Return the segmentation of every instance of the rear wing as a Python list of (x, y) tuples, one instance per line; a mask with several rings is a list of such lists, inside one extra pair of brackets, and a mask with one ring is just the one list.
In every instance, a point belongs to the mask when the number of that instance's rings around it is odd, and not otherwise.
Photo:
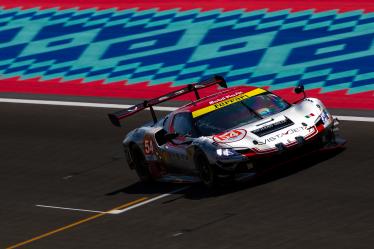
[(156, 105), (161, 103), (175, 98), (188, 93), (195, 92), (196, 99), (200, 99), (198, 91), (200, 89), (212, 86), (217, 84), (222, 87), (227, 88), (227, 85), (225, 80), (222, 76), (216, 75), (212, 79), (205, 80), (193, 84), (189, 84), (185, 87), (181, 89), (174, 91), (160, 97), (144, 101), (129, 108), (125, 109), (112, 113), (108, 114), (109, 118), (113, 125), (120, 127), (120, 120), (130, 116), (147, 108), (150, 108), (153, 120), (156, 124), (157, 118), (153, 109), (152, 106)]

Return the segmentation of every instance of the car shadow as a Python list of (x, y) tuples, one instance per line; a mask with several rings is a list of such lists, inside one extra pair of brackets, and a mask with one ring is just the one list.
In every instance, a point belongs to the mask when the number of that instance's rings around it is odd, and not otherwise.
[(315, 166), (325, 161), (332, 159), (344, 151), (344, 148), (338, 148), (332, 150), (317, 152), (274, 167), (265, 174), (262, 175), (244, 182), (227, 184), (216, 189), (208, 189), (200, 183), (192, 184), (159, 183), (157, 182), (146, 184), (138, 182), (106, 194), (108, 196), (120, 194), (134, 194), (151, 195), (164, 194), (189, 185), (189, 188), (183, 191), (183, 195), (179, 195), (175, 198), (169, 199), (162, 203), (169, 203), (184, 198), (195, 200), (215, 197), (249, 189), (281, 179), (298, 173), (299, 172)]

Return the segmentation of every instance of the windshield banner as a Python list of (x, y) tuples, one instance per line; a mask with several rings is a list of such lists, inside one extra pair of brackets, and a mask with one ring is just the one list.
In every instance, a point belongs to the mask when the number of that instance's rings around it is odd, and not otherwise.
[(257, 89), (244, 93), (228, 99), (221, 101), (211, 105), (198, 110), (192, 112), (193, 119), (194, 118), (195, 118), (203, 115), (216, 110), (235, 103), (242, 101), (246, 99), (260, 94), (265, 92), (267, 91), (260, 88), (257, 88)]

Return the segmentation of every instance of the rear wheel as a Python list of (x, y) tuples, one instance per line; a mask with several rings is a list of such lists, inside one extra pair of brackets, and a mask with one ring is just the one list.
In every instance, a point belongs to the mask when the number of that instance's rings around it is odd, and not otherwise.
[(199, 172), (199, 175), (203, 183), (209, 188), (214, 188), (218, 186), (218, 180), (217, 173), (215, 167), (215, 165), (210, 164), (207, 158), (203, 152), (199, 150), (198, 150), (195, 155), (195, 163), (196, 167)]
[(131, 147), (131, 155), (134, 165), (135, 170), (141, 182), (150, 183), (153, 179), (149, 169), (149, 166), (146, 160), (144, 155), (138, 146), (134, 145), (132, 146)]

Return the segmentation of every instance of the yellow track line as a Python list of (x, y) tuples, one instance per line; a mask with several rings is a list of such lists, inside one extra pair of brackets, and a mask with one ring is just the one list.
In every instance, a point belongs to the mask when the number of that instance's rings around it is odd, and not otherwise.
[(43, 234), (30, 239), (8, 247), (5, 249), (10, 249), (17, 248), (24, 245), (28, 244), (32, 242), (49, 236), (54, 234), (68, 229), (79, 225), (83, 223), (87, 222), (105, 215), (114, 210), (127, 208), (128, 207), (144, 201), (148, 199), (147, 197), (143, 197), (133, 201), (114, 208), (106, 212), (94, 215), (76, 222), (59, 228)]

